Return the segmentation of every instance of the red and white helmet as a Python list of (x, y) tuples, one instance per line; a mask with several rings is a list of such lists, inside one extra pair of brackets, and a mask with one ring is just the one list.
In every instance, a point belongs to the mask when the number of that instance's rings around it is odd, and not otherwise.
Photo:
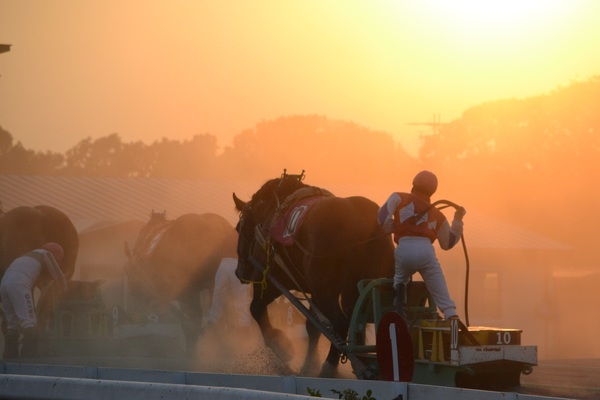
[(413, 180), (413, 190), (424, 194), (430, 196), (434, 194), (437, 189), (438, 181), (436, 175), (429, 171), (423, 170), (416, 175)]
[(48, 242), (40, 247), (46, 250), (47, 250), (52, 253), (54, 257), (59, 264), (63, 261), (64, 256), (64, 252), (63, 248), (59, 244), (51, 242)]

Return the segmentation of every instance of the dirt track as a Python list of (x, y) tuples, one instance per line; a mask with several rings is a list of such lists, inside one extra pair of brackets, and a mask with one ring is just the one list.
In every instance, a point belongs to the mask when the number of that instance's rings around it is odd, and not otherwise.
[(528, 393), (547, 396), (564, 397), (575, 399), (592, 399), (596, 400), (600, 399), (600, 359), (575, 359), (573, 360), (557, 360), (541, 361), (532, 374), (521, 378), (522, 389), (522, 393)]
[[(161, 358), (153, 357), (93, 358), (87, 359), (68, 357), (42, 361), (51, 364), (93, 365), (101, 367), (171, 370), (258, 375), (298, 375), (302, 364), (305, 347), (305, 339), (297, 335), (295, 342), (295, 354), (289, 365), (283, 363), (269, 350), (265, 348), (260, 337), (260, 333), (256, 330), (230, 335), (218, 330), (206, 335), (200, 341), (196, 350), (196, 356), (187, 358), (163, 354)], [(520, 388), (515, 389), (518, 393), (583, 400), (600, 400), (600, 359), (576, 359), (574, 360), (556, 360), (540, 361), (531, 375), (522, 375)], [(349, 363), (339, 366), (340, 378), (355, 378)], [(322, 338), (319, 348), (323, 358), (328, 348), (328, 342)]]

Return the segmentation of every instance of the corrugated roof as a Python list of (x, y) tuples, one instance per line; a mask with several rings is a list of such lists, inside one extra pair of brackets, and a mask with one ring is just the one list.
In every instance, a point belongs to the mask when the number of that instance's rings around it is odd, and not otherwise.
[(166, 211), (169, 218), (175, 218), (186, 213), (198, 213), (213, 212), (221, 215), (232, 223), (237, 223), (237, 214), (234, 210), (232, 193), (253, 193), (256, 189), (256, 185), (235, 182), (162, 179), (92, 178), (80, 177), (50, 177), (15, 175), (0, 175), (0, 200), (5, 211), (18, 206), (32, 206), (43, 204), (53, 206), (63, 211), (73, 220), (80, 232), (99, 223), (105, 224), (109, 221), (117, 221), (136, 220), (147, 221), (152, 210)]
[[(232, 198), (233, 192), (246, 201), (260, 186), (263, 182), (254, 183), (229, 181), (121, 178), (58, 177), (12, 175), (0, 175), (0, 200), (5, 211), (18, 206), (32, 206), (43, 204), (53, 206), (65, 212), (73, 221), (80, 233), (97, 229), (115, 223), (131, 220), (147, 221), (152, 210), (167, 212), (168, 218), (175, 218), (186, 213), (200, 213), (211, 212), (221, 215), (235, 225), (238, 219)], [(496, 249), (518, 249), (565, 250), (571, 247), (532, 232), (479, 213), (470, 209), (465, 222), (465, 240), (469, 248)], [(334, 186), (326, 188), (341, 196), (360, 193), (360, 188)]]

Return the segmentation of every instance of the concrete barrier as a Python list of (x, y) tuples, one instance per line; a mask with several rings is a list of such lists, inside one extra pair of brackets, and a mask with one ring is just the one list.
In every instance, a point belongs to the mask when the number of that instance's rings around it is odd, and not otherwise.
[(120, 399), (139, 400), (188, 399), (208, 399), (231, 400), (249, 399), (276, 400), (306, 400), (315, 398), (307, 395), (301, 395), (225, 387), (218, 387), (142, 382), (130, 382), (74, 378), (35, 376), (17, 375), (0, 375), (0, 399), (23, 399), (76, 400), (107, 399), (116, 400)]
[(320, 393), (323, 398), (340, 399), (334, 391), (354, 390), (361, 399), (369, 390), (376, 400), (429, 400), (442, 398), (450, 400), (561, 400), (557, 398), (543, 397), (509, 392), (495, 392), (406, 383), (349, 379), (331, 379), (288, 376), (273, 376), (228, 374), (176, 371), (102, 367), (75, 365), (60, 365), (0, 363), (0, 398), (13, 399), (21, 398), (36, 399), (80, 399), (93, 400), (109, 398), (113, 400), (148, 400), (169, 398), (174, 400), (195, 398), (228, 400), (251, 399), (279, 400), (284, 399), (311, 399), (308, 390)]

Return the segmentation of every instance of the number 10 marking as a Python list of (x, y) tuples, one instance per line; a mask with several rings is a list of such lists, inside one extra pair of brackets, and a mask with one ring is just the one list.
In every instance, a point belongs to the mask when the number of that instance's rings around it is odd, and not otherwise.
[(510, 344), (511, 342), (511, 336), (510, 332), (497, 332), (497, 344)]

